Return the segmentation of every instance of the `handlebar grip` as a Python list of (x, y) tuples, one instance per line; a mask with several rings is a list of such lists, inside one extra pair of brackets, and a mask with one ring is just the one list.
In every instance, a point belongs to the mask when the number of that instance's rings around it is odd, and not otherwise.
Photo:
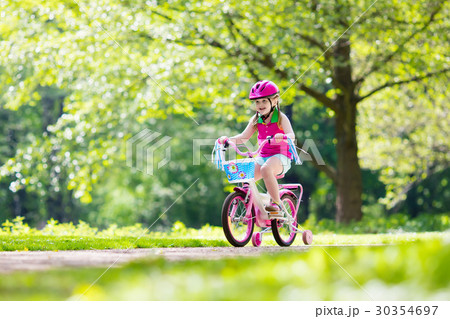
[[(269, 136), (265, 139), (267, 139), (270, 145), (272, 139), (274, 139), (274, 136)], [(287, 135), (283, 134), (283, 140), (287, 140), (288, 139)]]
[[(227, 141), (228, 143), (229, 138), (225, 136), (220, 137), (217, 141), (219, 144), (223, 144), (226, 148), (228, 146)], [(222, 143), (222, 139), (224, 140)]]

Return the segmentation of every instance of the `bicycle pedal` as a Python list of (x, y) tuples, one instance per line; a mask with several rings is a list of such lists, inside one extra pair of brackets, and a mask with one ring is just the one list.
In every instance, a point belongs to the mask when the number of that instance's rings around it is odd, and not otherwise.
[(268, 212), (269, 219), (281, 218), (285, 217), (284, 216), (283, 212)]

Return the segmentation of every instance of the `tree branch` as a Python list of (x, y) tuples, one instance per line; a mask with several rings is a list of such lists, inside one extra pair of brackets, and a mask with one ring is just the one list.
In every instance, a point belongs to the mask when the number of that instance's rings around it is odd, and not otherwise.
[(420, 76), (415, 76), (409, 79), (399, 81), (395, 81), (387, 82), (384, 84), (374, 89), (367, 94), (361, 97), (359, 97), (357, 101), (359, 102), (367, 98), (377, 92), (383, 89), (394, 86), (408, 83), (422, 80), (426, 78), (427, 78), (450, 71), (450, 68), (445, 68), (445, 69), (433, 72), (430, 72), (424, 75)]
[(159, 16), (169, 21), (173, 21), (174, 20), (170, 17), (166, 15), (155, 10), (150, 10), (148, 11)]
[(337, 106), (333, 100), (329, 99), (326, 95), (307, 86), (303, 84), (299, 84), (299, 89), (300, 89), (321, 103), (325, 106), (328, 107), (334, 111), (337, 112)]
[[(441, 166), (427, 166), (425, 170), (426, 176), (425, 178), (421, 177), (423, 175), (421, 174), (416, 174), (416, 180), (413, 181), (408, 183), (402, 190), (399, 195), (404, 195), (408, 193), (413, 187), (415, 187), (431, 176), (435, 174), (440, 173), (446, 169), (450, 167), (447, 162), (443, 164), (445, 165)], [(392, 207), (388, 210), (391, 212), (398, 212), (400, 204), (404, 202), (404, 200), (400, 200), (400, 196), (398, 196), (399, 197), (393, 201)]]
[[(227, 25), (233, 37), (236, 39), (234, 32), (242, 38), (250, 47), (254, 49), (257, 54), (253, 56), (254, 60), (266, 67), (273, 70), (279, 76), (284, 79), (288, 79), (288, 73), (284, 70), (278, 69), (274, 60), (270, 53), (265, 52), (263, 47), (259, 46), (236, 26), (230, 14), (224, 14), (224, 16), (227, 20)], [(234, 51), (230, 51), (226, 46), (213, 38), (200, 32), (198, 28), (194, 27), (195, 32), (198, 34), (199, 38), (203, 40), (207, 44), (213, 47), (218, 48), (226, 52), (231, 57), (235, 57), (242, 56), (248, 67), (250, 72), (255, 79), (256, 76), (255, 70), (251, 67), (249, 59), (245, 56), (244, 52), (235, 46)], [(324, 105), (336, 112), (337, 108), (333, 100), (329, 99), (326, 95), (300, 83), (299, 88), (306, 93)], [(310, 36), (303, 34), (297, 34), (305, 40), (323, 50), (324, 46), (319, 42)], [(172, 19), (169, 17), (154, 11), (152, 12), (166, 19)]]
[(418, 34), (422, 32), (434, 21), (436, 16), (442, 8), (442, 6), (438, 6), (431, 14), (427, 22), (420, 28), (416, 30), (400, 44), (398, 45), (397, 49), (392, 52), (377, 62), (373, 64), (369, 71), (357, 79), (355, 83), (358, 84), (362, 83), (369, 75), (379, 70), (383, 66), (387, 63), (391, 61), (395, 56), (403, 50), (406, 44)]
[(312, 163), (315, 167), (317, 169), (322, 172), (326, 174), (328, 178), (329, 178), (333, 181), (334, 185), (337, 185), (337, 173), (335, 168), (328, 165), (320, 165), (315, 161), (313, 159)]
[[(319, 49), (323, 52), (325, 52), (324, 56), (328, 62), (331, 57), (331, 52), (327, 51), (327, 47), (325, 45), (315, 38), (307, 34), (303, 33), (295, 32), (294, 35), (299, 38), (307, 42), (313, 46), (318, 48)], [(290, 29), (283, 26), (277, 25), (279, 24), (274, 24), (275, 27), (285, 31), (291, 31)], [(309, 56), (307, 57), (311, 58), (313, 57)], [(319, 61), (316, 62), (320, 63)]]
[(319, 48), (322, 51), (326, 51), (327, 49), (327, 48), (324, 44), (319, 42), (319, 41), (312, 37), (306, 34), (302, 33), (295, 33), (295, 35), (311, 44), (312, 45)]
[[(336, 186), (337, 184), (337, 169), (332, 166), (324, 164), (322, 165), (318, 164), (316, 160), (314, 160), (311, 156), (311, 162), (314, 167), (321, 172), (325, 173), (327, 177), (331, 179)], [(299, 148), (298, 145), (297, 148)]]
[(231, 15), (225, 13), (225, 17), (229, 25), (229, 29), (232, 31), (233, 30), (249, 45), (258, 53), (254, 57), (254, 59), (264, 66), (270, 69), (274, 69), (276, 73), (280, 75), (281, 77), (286, 79), (288, 76), (287, 72), (276, 68), (276, 64), (272, 56), (268, 53), (260, 46), (258, 45), (239, 29), (236, 25), (232, 19)]

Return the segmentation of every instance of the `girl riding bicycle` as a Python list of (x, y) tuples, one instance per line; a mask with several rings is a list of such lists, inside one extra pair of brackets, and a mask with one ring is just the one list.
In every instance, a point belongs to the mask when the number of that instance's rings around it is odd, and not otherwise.
[(294, 140), (295, 136), (290, 122), (286, 115), (281, 112), (279, 102), (279, 90), (275, 83), (265, 80), (263, 81), (258, 81), (252, 88), (249, 95), (249, 99), (254, 101), (256, 113), (250, 120), (244, 131), (236, 136), (230, 137), (223, 136), (218, 141), (223, 144), (228, 140), (236, 144), (242, 144), (249, 140), (256, 131), (258, 131), (258, 143), (260, 144), (269, 137), (272, 137), (271, 143), (266, 144), (262, 149), (259, 157), (255, 158), (256, 163), (254, 177), (256, 181), (263, 178), (268, 192), (271, 197), (271, 204), (265, 207), (270, 216), (275, 216), (281, 212), (279, 189), (277, 177), (282, 176), (290, 169), (293, 155), (289, 150), (289, 146), (285, 139), (286, 136)]

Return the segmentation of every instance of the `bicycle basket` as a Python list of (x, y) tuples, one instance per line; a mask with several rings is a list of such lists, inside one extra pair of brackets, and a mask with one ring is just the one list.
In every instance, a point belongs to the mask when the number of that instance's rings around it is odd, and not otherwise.
[(228, 161), (223, 163), (223, 167), (227, 175), (228, 180), (230, 183), (234, 183), (245, 182), (254, 179), (255, 163), (254, 159), (248, 158), (246, 159), (237, 159), (232, 161)]

